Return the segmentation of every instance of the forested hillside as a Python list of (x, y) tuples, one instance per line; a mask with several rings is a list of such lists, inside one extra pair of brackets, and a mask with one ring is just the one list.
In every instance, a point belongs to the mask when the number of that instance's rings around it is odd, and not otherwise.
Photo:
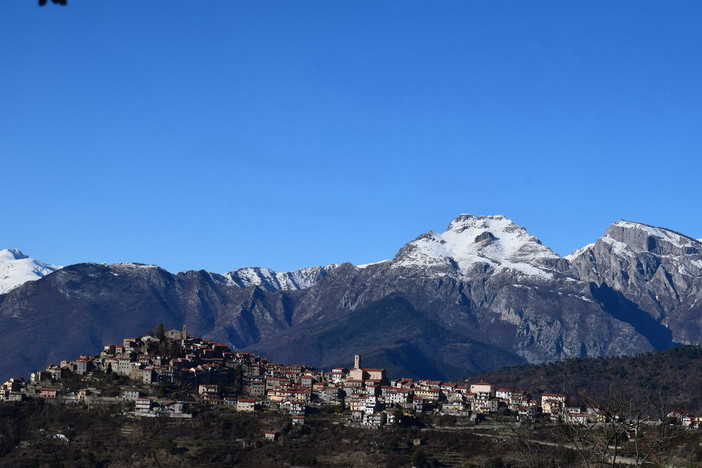
[(469, 379), (472, 381), (485, 380), (499, 387), (515, 388), (535, 393), (545, 393), (554, 392), (569, 394), (574, 405), (587, 399), (600, 400), (613, 393), (625, 392), (632, 395), (643, 396), (652, 402), (661, 402), (667, 409), (687, 409), (696, 414), (702, 407), (702, 346), (681, 346), (662, 352), (652, 352), (635, 356), (602, 358), (573, 359), (542, 364), (506, 367), (499, 371)]

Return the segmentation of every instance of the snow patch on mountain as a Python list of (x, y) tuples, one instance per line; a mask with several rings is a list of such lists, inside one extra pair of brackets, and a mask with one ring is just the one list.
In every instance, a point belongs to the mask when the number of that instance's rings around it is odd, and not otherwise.
[[(618, 256), (634, 257), (638, 253), (654, 250), (660, 250), (659, 254), (664, 256), (672, 254), (677, 257), (681, 252), (687, 255), (702, 252), (700, 241), (668, 229), (652, 226), (646, 224), (621, 220), (612, 224), (598, 242), (608, 245), (612, 253)], [(592, 243), (564, 257), (571, 262), (585, 253), (591, 251), (595, 248), (596, 243)], [(691, 262), (695, 264), (696, 260), (692, 258)], [(666, 247), (660, 248), (661, 243)]]
[(619, 256), (625, 256), (632, 257), (635, 255), (628, 244), (615, 239), (607, 235), (601, 238), (602, 242), (611, 246), (611, 251), (615, 254)]
[(370, 266), (386, 263), (390, 261), (391, 260), (383, 260), (381, 261), (364, 264), (358, 265), (355, 266), (360, 269), (364, 269)]
[(648, 235), (665, 241), (670, 243), (677, 247), (690, 247), (699, 246), (700, 241), (668, 229), (652, 226), (645, 224), (621, 220), (614, 223), (613, 226), (628, 229), (633, 229), (642, 231)]
[[(581, 273), (587, 276), (590, 268), (596, 274), (604, 268), (604, 271), (629, 269), (631, 265), (647, 264), (652, 254), (660, 264), (651, 271), (661, 270), (689, 277), (702, 277), (702, 245), (698, 240), (668, 229), (629, 221), (617, 221), (608, 227), (605, 233), (595, 244), (591, 244), (566, 257)], [(588, 251), (592, 254), (591, 260), (583, 256)], [(643, 282), (651, 280), (646, 276)], [(634, 269), (634, 277), (639, 269)]]
[(237, 286), (244, 288), (253, 286), (257, 286), (268, 291), (294, 291), (309, 288), (325, 277), (329, 273), (335, 269), (340, 265), (334, 264), (324, 266), (313, 266), (290, 272), (276, 272), (268, 268), (262, 267), (246, 267), (224, 274), (224, 276)]
[(566, 256), (564, 258), (571, 262), (576, 258), (585, 253), (589, 251), (596, 244), (592, 243), (591, 243), (581, 248), (577, 249)]
[(146, 264), (130, 262), (120, 262), (122, 263), (117, 263), (110, 265), (116, 268), (127, 269), (162, 269), (158, 265), (150, 264)]
[(395, 257), (393, 267), (405, 267), (440, 268), (445, 272), (447, 268), (456, 269), (461, 276), (468, 277), (477, 264), (486, 264), (497, 272), (507, 270), (519, 272), (525, 275), (553, 278), (553, 266), (563, 259), (520, 226), (503, 216), (475, 216), (463, 214), (451, 222), (446, 232), (440, 233), (430, 232), (422, 235), (402, 248)]
[(43, 277), (61, 268), (60, 266), (43, 263), (29, 257), (17, 249), (5, 249), (0, 251), (0, 294), (4, 294), (29, 281), (34, 281)]

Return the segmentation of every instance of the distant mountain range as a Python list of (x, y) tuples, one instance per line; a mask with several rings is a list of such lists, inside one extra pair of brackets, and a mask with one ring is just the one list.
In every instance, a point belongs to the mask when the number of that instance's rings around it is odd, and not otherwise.
[[(387, 369), (391, 375), (445, 379), (494, 370), (504, 365), (550, 361), (573, 357), (623, 355), (702, 342), (702, 242), (673, 231), (626, 221), (614, 222), (600, 239), (566, 257), (559, 256), (524, 229), (504, 217), (460, 215), (441, 233), (429, 232), (403, 246), (392, 260), (361, 266), (349, 264), (319, 266), (281, 274), (265, 268), (245, 268), (221, 275), (198, 270), (172, 274), (158, 267), (126, 263), (110, 265), (84, 263), (61, 268), (45, 265), (48, 269), (20, 277), (36, 280), (22, 283), (19, 275), (5, 274), (8, 286), (0, 296), (0, 341), (3, 345), (0, 377), (26, 374), (44, 365), (100, 349), (103, 344), (146, 332), (160, 322), (179, 329), (185, 323), (191, 332), (281, 362), (329, 367), (350, 365), (353, 354), (362, 353), (366, 364)], [(0, 255), (0, 271), (16, 259)]]

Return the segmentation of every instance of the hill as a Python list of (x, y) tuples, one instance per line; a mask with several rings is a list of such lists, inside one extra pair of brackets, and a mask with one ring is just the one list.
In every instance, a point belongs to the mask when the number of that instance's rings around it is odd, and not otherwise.
[(702, 346), (681, 346), (662, 352), (651, 352), (634, 356), (599, 358), (576, 358), (563, 361), (542, 364), (506, 367), (500, 370), (471, 378), (470, 381), (486, 380), (498, 387), (521, 389), (538, 394), (547, 393), (564, 393), (570, 396), (573, 404), (584, 403), (583, 399), (593, 399), (598, 402), (614, 392), (621, 392), (644, 397), (640, 399), (663, 404), (668, 410), (687, 409), (696, 414), (702, 410), (702, 397), (699, 390), (702, 386)]

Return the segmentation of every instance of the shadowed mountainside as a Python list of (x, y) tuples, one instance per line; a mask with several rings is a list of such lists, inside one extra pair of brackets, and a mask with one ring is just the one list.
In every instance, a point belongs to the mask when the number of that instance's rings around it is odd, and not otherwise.
[(25, 375), (48, 364), (76, 358), (81, 353), (98, 353), (102, 345), (144, 333), (160, 322), (177, 329), (187, 324), (189, 332), (285, 363), (303, 363), (325, 368), (350, 365), (352, 354), (362, 353), (368, 366), (387, 368), (391, 376), (449, 379), (484, 372), (510, 364), (533, 363), (580, 357), (634, 354), (684, 343), (702, 342), (702, 243), (665, 229), (618, 221), (596, 242), (563, 259), (519, 226), (501, 216), (485, 217), (461, 215), (442, 233), (428, 232), (402, 247), (392, 260), (360, 267), (349, 264), (314, 267), (282, 274), (263, 268), (248, 268), (221, 275), (196, 270), (174, 274), (154, 266), (131, 264), (81, 264), (69, 266), (0, 296), (0, 333), (4, 357), (0, 364), (0, 376)]

